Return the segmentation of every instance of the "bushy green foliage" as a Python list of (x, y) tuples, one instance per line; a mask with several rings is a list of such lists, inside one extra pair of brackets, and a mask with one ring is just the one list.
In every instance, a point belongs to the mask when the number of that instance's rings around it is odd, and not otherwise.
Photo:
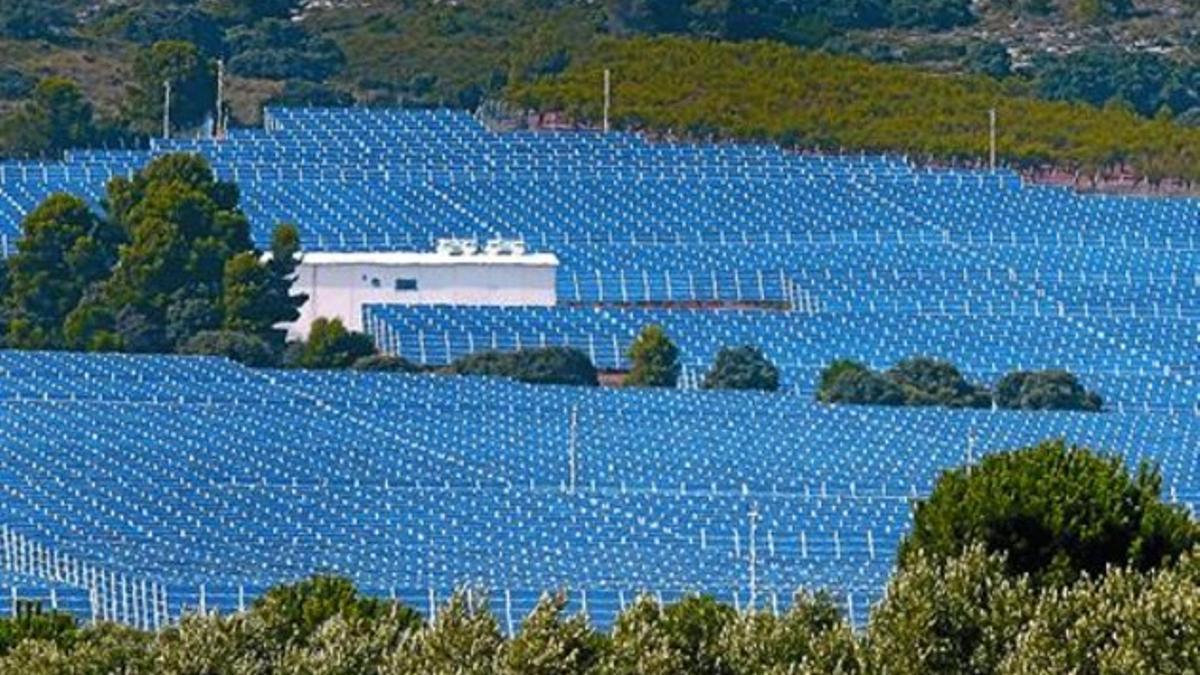
[(902, 569), (925, 555), (936, 561), (952, 558), (973, 544), (982, 544), (989, 552), (1004, 553), (1010, 574), (1029, 574), (1038, 586), (1059, 586), (1071, 583), (1084, 574), (1095, 577), (1103, 574), (1109, 566), (1129, 566), (1143, 571), (1169, 564), (1197, 544), (1200, 533), (1183, 509), (1160, 502), (1161, 479), (1157, 471), (1144, 465), (1131, 477), (1120, 458), (1099, 456), (1085, 449), (1054, 441), (1018, 451), (989, 455), (976, 466), (944, 472), (930, 496), (917, 504), (913, 527), (901, 545), (899, 558)]
[(403, 642), (403, 647), (386, 657), (382, 672), (391, 675), (403, 675), (411, 673), (426, 673), (430, 675), (495, 675), (504, 641), (497, 621), (478, 594), (455, 593), (425, 627), (409, 635)]
[(92, 107), (76, 84), (64, 78), (52, 77), (41, 81), (33, 89), (30, 98), (14, 113), (0, 120), (0, 154), (21, 156), (30, 155), (50, 156), (69, 148), (94, 144), (102, 135), (95, 122)]
[(1010, 78), (1001, 83), (988, 77), (934, 75), (898, 66), (872, 64), (853, 58), (814, 53), (763, 42), (730, 44), (671, 37), (599, 40), (587, 53), (575, 54), (564, 73), (508, 89), (509, 100), (523, 108), (559, 112), (593, 124), (601, 118), (602, 103), (596, 92), (606, 67), (615, 73), (612, 119), (619, 126), (749, 141), (774, 140), (790, 146), (831, 149), (846, 148), (975, 161), (987, 155), (988, 109), (997, 108), (999, 119), (998, 158), (1019, 167), (1040, 167), (1047, 163), (1091, 173), (1124, 161), (1153, 180), (1170, 175), (1196, 181), (1200, 168), (1191, 158), (1200, 154), (1200, 131), (1161, 119), (1147, 120), (1128, 110), (1040, 100), (1023, 94), (1022, 85)]
[(905, 405), (906, 399), (903, 390), (891, 380), (859, 363), (841, 359), (825, 369), (820, 376), (820, 382), (816, 395), (820, 402), (833, 404), (840, 403), (897, 406)]
[(631, 346), (628, 355), (632, 365), (623, 383), (628, 386), (645, 387), (675, 387), (681, 372), (678, 347), (670, 340), (662, 326), (656, 325), (649, 325), (640, 332)]
[(31, 603), (27, 601), (19, 601), (14, 605), (15, 616), (0, 618), (0, 656), (10, 653), (17, 645), (26, 640), (39, 640), (57, 643), (67, 643), (73, 639), (77, 631), (76, 620), (70, 615), (44, 611), (42, 603)]
[(274, 106), (297, 107), (348, 107), (353, 105), (355, 101), (353, 96), (349, 93), (340, 89), (326, 85), (299, 80), (287, 80), (284, 85), (282, 91), (268, 100), (268, 105)]
[(18, 100), (26, 98), (33, 92), (38, 83), (37, 79), (19, 70), (9, 67), (0, 68), (0, 100)]
[(662, 606), (653, 596), (643, 595), (619, 616), (612, 630), (610, 648), (600, 672), (618, 674), (667, 675), (671, 673), (687, 673), (691, 675), (721, 675), (726, 672), (722, 650), (721, 637), (738, 616), (733, 609), (706, 596), (692, 596), (670, 605)]
[[(19, 348), (67, 348), (102, 351), (167, 352), (187, 346), (192, 353), (220, 353), (253, 364), (273, 363), (285, 337), (276, 324), (295, 320), (305, 297), (290, 295), (300, 237), (292, 225), (276, 228), (270, 261), (263, 261), (250, 242), (248, 221), (239, 208), (237, 187), (216, 180), (206, 161), (196, 155), (166, 155), (153, 161), (131, 178), (117, 178), (108, 183), (105, 218), (98, 217), (80, 198), (54, 194), (26, 217), (17, 253), (8, 260), (4, 301), (8, 345)], [(260, 342), (273, 354), (268, 358), (261, 353)], [(204, 339), (188, 344), (199, 333)]]
[(897, 384), (904, 393), (906, 404), (914, 406), (941, 405), (952, 407), (981, 408), (992, 406), (991, 396), (984, 387), (972, 384), (949, 362), (924, 357), (913, 357), (902, 361), (884, 373), (884, 377)]
[(730, 389), (776, 391), (779, 386), (779, 370), (757, 348), (749, 346), (725, 348), (719, 352), (712, 369), (707, 374), (701, 386), (706, 389)]
[(290, 17), (301, 9), (302, 4), (300, 0), (201, 0), (201, 6), (212, 15), (227, 24), (232, 25), (248, 25), (263, 19), (285, 19)]
[(1016, 641), (1032, 612), (1036, 596), (1027, 579), (1010, 576), (1003, 554), (989, 553), (979, 544), (964, 548), (946, 559), (916, 550), (891, 581), (884, 599), (872, 613), (865, 643), (872, 672), (894, 675), (956, 674), (967, 675), (994, 673)]
[(547, 347), (517, 350), (513, 352), (486, 351), (464, 356), (452, 363), (446, 370), (453, 374), (509, 377), (524, 382), (535, 384), (552, 384), (582, 386), (598, 386), (597, 372), (587, 355), (578, 349), (567, 347)]
[(1002, 675), (1094, 675), (1124, 673), (1190, 673), (1200, 668), (1200, 594), (1200, 577), (1195, 555), (1188, 555), (1177, 567), (1146, 575), (1127, 569), (1114, 570), (1101, 579), (1084, 581), (1061, 592), (1044, 594), (1037, 603), (1034, 616), (998, 672)]
[(924, 27), (936, 30), (944, 30), (974, 22), (975, 17), (971, 10), (971, 0), (891, 0), (888, 7), (888, 17), (893, 25), (904, 28)]
[(240, 76), (284, 80), (297, 80), (322, 81), (341, 70), (345, 59), (341, 50), (333, 41), (311, 35), (302, 25), (283, 19), (267, 19), (256, 24), (230, 29), (227, 42), (232, 56), (229, 62), (231, 72)]
[(710, 598), (692, 597), (665, 606), (646, 594), (622, 611), (608, 635), (594, 630), (584, 616), (564, 616), (565, 596), (547, 593), (510, 638), (505, 638), (484, 594), (457, 591), (427, 623), (409, 609), (388, 601), (364, 598), (344, 579), (321, 577), (274, 589), (243, 613), (189, 617), (155, 635), (109, 625), (75, 628), (71, 619), (62, 619), (19, 628), (20, 620), (0, 619), (0, 675), (112, 674), (195, 675), (213, 673), (270, 673), (280, 675), (872, 675), (1100, 675), (1195, 672), (1200, 641), (1200, 565), (1190, 553), (1173, 567), (1147, 571), (1114, 567), (1102, 578), (1084, 578), (1062, 587), (1040, 588), (1025, 575), (1013, 575), (1005, 555), (975, 544), (946, 559), (920, 552), (897, 572), (863, 632), (855, 633), (828, 597), (799, 594), (781, 616), (768, 611), (739, 612)]
[(339, 318), (329, 319), (322, 317), (312, 321), (307, 339), (303, 342), (295, 355), (295, 360), (284, 365), (308, 369), (343, 369), (349, 367), (361, 359), (374, 355), (376, 350), (372, 339), (366, 334), (347, 330)]
[(179, 346), (179, 353), (189, 355), (223, 356), (251, 367), (268, 367), (277, 364), (278, 356), (262, 338), (238, 332), (213, 330), (196, 333), (190, 337)]
[(17, 244), (17, 252), (7, 260), (8, 274), (8, 292), (6, 301), (10, 314), (8, 345), (19, 348), (61, 348), (68, 342), (63, 333), (64, 323), (83, 298), (89, 286), (105, 278), (117, 255), (117, 247), (124, 238), (119, 229), (96, 217), (84, 200), (64, 194), (54, 194), (32, 211), (22, 221), (23, 235)]
[(132, 6), (119, 20), (123, 37), (139, 45), (148, 46), (164, 41), (179, 41), (194, 44), (203, 54), (214, 57), (224, 52), (224, 31), (221, 25), (209, 14), (194, 6), (159, 3), (143, 3)]
[(592, 629), (584, 615), (563, 616), (566, 605), (566, 594), (543, 594), (534, 610), (522, 623), (519, 633), (507, 643), (501, 655), (498, 673), (509, 675), (569, 675), (593, 672), (605, 652), (606, 642), (603, 637)]
[(417, 373), (422, 372), (422, 368), (399, 356), (384, 354), (369, 355), (355, 360), (351, 366), (353, 370), (368, 372), (378, 372)]
[(1150, 53), (1131, 53), (1112, 47), (1098, 47), (1076, 52), (1058, 59), (1042, 59), (1036, 76), (1039, 95), (1051, 100), (1083, 101), (1095, 106), (1102, 106), (1112, 101), (1124, 102), (1142, 116), (1151, 117), (1164, 108), (1177, 115), (1200, 105), (1200, 92), (1196, 89), (1200, 80), (1200, 67), (1185, 63), (1177, 63), (1161, 55)]
[(171, 128), (175, 130), (196, 128), (213, 110), (216, 88), (215, 67), (195, 44), (186, 41), (168, 40), (155, 43), (138, 51), (133, 62), (133, 82), (128, 94), (123, 116), (137, 132), (153, 135), (161, 132), (164, 107), (164, 83), (169, 81), (172, 87)]
[(23, 39), (55, 39), (61, 37), (64, 30), (75, 24), (75, 18), (63, 3), (52, 0), (0, 0), (0, 37)]
[(1074, 375), (1060, 370), (1030, 372), (1018, 371), (1008, 374), (997, 384), (994, 393), (982, 386), (969, 383), (957, 369), (947, 362), (921, 357), (905, 359), (889, 370), (878, 373), (859, 363), (848, 360), (837, 360), (821, 372), (816, 394), (817, 400), (826, 403), (842, 403), (893, 406), (927, 406), (934, 405), (963, 408), (984, 408), (994, 405), (1003, 408), (1027, 410), (1062, 410), (1101, 411), (1103, 402), (1098, 394), (1085, 390)]
[(359, 10), (314, 13), (305, 23), (311, 31), (335, 40), (346, 56), (346, 67), (334, 79), (337, 84), (355, 88), (364, 101), (410, 105), (446, 105), (472, 109), (501, 90), (513, 75), (524, 77), (556, 70), (593, 39), (603, 24), (604, 13), (598, 2), (591, 5), (570, 0), (465, 0), (452, 3), (381, 3)]
[(1071, 373), (1059, 370), (1049, 370), (1032, 372), (1019, 371), (1008, 374), (997, 383), (994, 391), (995, 403), (1002, 408), (1029, 410), (1063, 410), (1098, 411), (1103, 407), (1103, 400), (1097, 393), (1086, 390)]
[(293, 584), (275, 587), (254, 602), (252, 612), (261, 624), (263, 633), (273, 642), (287, 647), (306, 644), (318, 632), (324, 623), (336, 616), (348, 620), (379, 621), (387, 617), (411, 630), (421, 626), (421, 619), (413, 610), (382, 600), (361, 595), (349, 580), (334, 576), (316, 576)]
[(968, 383), (960, 372), (947, 362), (923, 357), (913, 357), (902, 361), (894, 367), (882, 373), (877, 373), (856, 362), (844, 360), (836, 361), (822, 372), (816, 396), (821, 402), (897, 406), (939, 406), (976, 408), (989, 407), (993, 400), (985, 388)]
[(850, 675), (866, 672), (863, 651), (850, 627), (830, 597), (799, 592), (793, 598), (790, 607), (780, 615), (766, 611), (740, 614), (726, 626), (721, 636), (719, 652), (731, 675), (753, 675), (783, 673), (799, 675), (825, 675), (831, 673)]

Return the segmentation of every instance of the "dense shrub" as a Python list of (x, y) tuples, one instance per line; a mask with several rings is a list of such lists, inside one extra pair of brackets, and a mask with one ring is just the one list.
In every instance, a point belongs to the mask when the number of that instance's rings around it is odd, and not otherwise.
[(223, 356), (251, 367), (268, 367), (276, 364), (278, 357), (262, 338), (237, 332), (215, 330), (197, 333), (182, 344), (179, 349), (180, 354)]
[(0, 69), (0, 100), (17, 100), (25, 98), (32, 93), (37, 83), (37, 79), (16, 69), (7, 67)]
[(377, 354), (359, 358), (351, 364), (351, 368), (358, 371), (373, 372), (417, 373), (422, 371), (421, 367), (401, 357), (387, 354)]
[(288, 80), (280, 93), (270, 98), (266, 104), (272, 106), (295, 107), (349, 107), (355, 103), (354, 97), (349, 93), (327, 85), (314, 83), (301, 80)]
[[(601, 100), (594, 92), (605, 68), (620, 73), (610, 119), (619, 127), (646, 128), (678, 135), (715, 136), (746, 141), (774, 140), (804, 148), (848, 148), (973, 162), (987, 155), (988, 108), (997, 108), (999, 119), (998, 160), (1033, 169), (1050, 164), (1091, 174), (1124, 163), (1153, 181), (1169, 175), (1195, 181), (1200, 175), (1200, 167), (1191, 158), (1200, 153), (1200, 130), (1140, 116), (1134, 111), (1165, 103), (1177, 113), (1190, 109), (1194, 85), (1177, 86), (1194, 78), (1183, 66), (1176, 77), (1162, 80), (1123, 69), (1121, 87), (1131, 101), (1142, 101), (1132, 110), (1039, 99), (1025, 93), (1028, 87), (1013, 77), (1000, 81), (985, 76), (932, 74), (900, 66), (868, 63), (861, 59), (800, 50), (769, 42), (732, 44), (672, 37), (598, 40), (593, 48), (575, 54), (562, 74), (513, 84), (506, 94), (511, 102), (528, 109), (562, 112), (582, 122), (596, 123), (602, 116)], [(1088, 94), (1087, 83), (1075, 84), (1050, 74), (1043, 93), (1072, 102)], [(973, 67), (997, 72), (1004, 64), (993, 48)]]
[(884, 373), (884, 377), (897, 384), (904, 393), (907, 406), (942, 405), (952, 407), (981, 408), (991, 406), (991, 396), (984, 387), (968, 383), (962, 374), (951, 364), (945, 361), (921, 357), (914, 357), (902, 361)]
[(902, 569), (923, 554), (938, 560), (950, 559), (975, 542), (1004, 555), (1011, 574), (1029, 574), (1038, 585), (1064, 585), (1083, 575), (1101, 576), (1109, 566), (1130, 566), (1143, 571), (1172, 562), (1200, 541), (1196, 527), (1182, 508), (1161, 503), (1159, 472), (1144, 465), (1131, 477), (1120, 458), (1099, 456), (1085, 449), (1054, 441), (1019, 451), (988, 456), (977, 466), (948, 471), (939, 479), (931, 495), (917, 505), (913, 528), (901, 545), (899, 558)]
[(985, 388), (968, 383), (959, 371), (947, 362), (921, 357), (905, 359), (880, 375), (861, 364), (845, 360), (836, 361), (822, 372), (818, 386), (817, 397), (821, 402), (897, 406), (940, 406), (978, 408), (991, 406), (991, 397)]
[(1086, 390), (1071, 373), (1059, 370), (1049, 370), (1036, 372), (1017, 371), (1007, 375), (996, 385), (994, 394), (996, 405), (1002, 408), (1029, 410), (1064, 410), (1099, 411), (1103, 405), (1103, 400), (1098, 394)]
[(837, 360), (823, 370), (819, 378), (816, 396), (820, 402), (894, 406), (925, 406), (936, 405), (960, 408), (984, 408), (994, 405), (1001, 408), (1028, 410), (1063, 410), (1100, 411), (1103, 402), (1098, 394), (1085, 390), (1074, 375), (1060, 370), (1029, 372), (1019, 371), (1008, 374), (997, 384), (994, 393), (981, 386), (969, 383), (957, 369), (947, 362), (921, 357), (905, 359), (889, 370), (878, 373), (859, 363), (848, 360)]
[(339, 318), (329, 319), (322, 317), (312, 321), (306, 341), (296, 343), (298, 348), (285, 352), (285, 366), (309, 369), (339, 369), (348, 368), (361, 359), (374, 355), (376, 350), (372, 339), (366, 334), (347, 330)]
[(825, 403), (841, 403), (898, 406), (905, 405), (905, 394), (899, 386), (890, 380), (862, 365), (851, 361), (837, 361), (822, 373), (816, 399)]
[(713, 367), (706, 375), (702, 387), (706, 389), (731, 389), (776, 391), (779, 386), (779, 371), (757, 348), (748, 346), (733, 348), (724, 348), (719, 352)]
[(598, 386), (598, 376), (595, 367), (582, 351), (568, 347), (548, 347), (507, 352), (488, 351), (476, 353), (460, 358), (448, 367), (447, 371), (453, 374), (495, 376), (507, 377), (532, 384), (553, 384), (583, 386)]

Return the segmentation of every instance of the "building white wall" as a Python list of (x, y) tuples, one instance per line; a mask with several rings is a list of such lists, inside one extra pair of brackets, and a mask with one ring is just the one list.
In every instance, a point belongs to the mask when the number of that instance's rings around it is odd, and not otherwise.
[[(306, 338), (312, 322), (319, 317), (338, 318), (350, 329), (362, 331), (362, 307), (367, 304), (525, 305), (551, 306), (557, 302), (556, 275), (558, 262), (555, 256), (547, 254), (515, 256), (449, 256), (432, 253), (311, 253), (304, 256), (298, 268), (294, 290), (309, 295), (298, 321), (287, 327), (291, 338)], [(416, 282), (416, 290), (397, 290), (395, 282), (400, 279)]]

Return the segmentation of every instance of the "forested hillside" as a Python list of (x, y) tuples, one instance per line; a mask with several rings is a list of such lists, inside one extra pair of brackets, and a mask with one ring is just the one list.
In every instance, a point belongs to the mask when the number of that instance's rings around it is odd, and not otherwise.
[(1200, 130), (1172, 122), (1168, 114), (1146, 119), (1127, 107), (1116, 105), (1097, 108), (1083, 104), (1045, 101), (1024, 94), (1020, 86), (980, 76), (930, 74), (907, 67), (873, 64), (862, 60), (804, 51), (768, 42), (729, 44), (678, 38), (603, 40), (562, 74), (511, 89), (511, 99), (523, 108), (562, 112), (577, 120), (596, 124), (603, 112), (600, 85), (605, 67), (616, 73), (612, 115), (617, 126), (651, 129), (691, 137), (726, 137), (749, 141), (774, 140), (800, 149), (885, 151), (910, 154), (919, 159), (978, 161), (988, 152), (988, 109), (996, 108), (1000, 119), (998, 149), (1001, 159), (1027, 169), (1054, 164), (1090, 174), (1125, 162), (1153, 181), (1174, 175), (1193, 181), (1199, 178)]
[[(674, 64), (706, 50), (703, 59), (743, 58), (752, 52), (806, 64), (842, 64), (831, 57), (855, 58), (857, 110), (832, 110), (814, 132), (789, 117), (778, 138), (827, 147), (905, 150), (944, 158), (979, 157), (983, 111), (964, 116), (966, 108), (1001, 99), (1010, 102), (1004, 157), (1024, 163), (1065, 162), (1081, 169), (1127, 159), (1148, 176), (1186, 175), (1191, 134), (1174, 130), (1166, 120), (1185, 127), (1200, 121), (1200, 72), (1193, 53), (1200, 24), (1199, 0), (848, 0), (844, 2), (751, 0), (460, 0), (375, 0), (320, 2), (290, 0), (0, 0), (0, 156), (52, 155), (68, 146), (133, 144), (160, 130), (162, 81), (171, 79), (176, 100), (171, 122), (176, 133), (191, 133), (214, 113), (216, 60), (225, 61), (228, 113), (233, 124), (257, 124), (264, 104), (449, 106), (472, 108), (512, 91), (542, 108), (553, 101), (585, 113), (584, 90), (568, 95), (569, 82), (584, 83), (598, 64), (649, 44)], [(725, 131), (738, 137), (777, 131), (735, 111), (712, 116), (712, 93), (679, 120), (650, 115), (641, 122), (673, 129)], [(736, 72), (752, 88), (767, 79), (732, 61), (686, 71), (708, 82), (673, 80), (659, 98), (678, 96), (680, 86), (718, 87), (717, 71)], [(952, 117), (912, 139), (910, 121), (931, 111), (920, 99), (936, 99)], [(624, 111), (646, 103), (629, 97), (644, 85), (633, 68), (617, 79)], [(896, 111), (894, 77), (912, 87), (908, 112)], [(1108, 110), (1101, 114), (1070, 106), (1034, 107), (1033, 100), (1065, 101)], [(1065, 123), (1037, 133), (1010, 124), (1020, 114), (1026, 128), (1038, 123)], [(919, 71), (973, 76), (941, 83)], [(804, 91), (806, 100), (841, 105), (839, 98)], [(910, 70), (871, 70), (864, 63), (906, 65)], [(815, 78), (788, 78), (790, 88), (812, 84)], [(53, 76), (53, 88), (39, 91), (38, 84)], [(553, 83), (528, 86), (550, 76)], [(897, 132), (886, 144), (876, 139)], [(766, 103), (762, 90), (751, 97)]]

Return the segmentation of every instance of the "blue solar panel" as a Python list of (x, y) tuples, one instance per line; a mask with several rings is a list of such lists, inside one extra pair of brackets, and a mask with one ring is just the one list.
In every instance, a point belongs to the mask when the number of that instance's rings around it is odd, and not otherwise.
[[(520, 618), (543, 590), (562, 587), (603, 626), (642, 589), (670, 596), (699, 590), (736, 604), (748, 600), (749, 511), (762, 514), (754, 535), (760, 603), (785, 602), (795, 587), (829, 588), (858, 622), (881, 590), (910, 517), (911, 498), (927, 493), (940, 470), (982, 453), (1058, 437), (1163, 466), (1167, 497), (1191, 504), (1198, 496), (1200, 273), (1197, 200), (1078, 195), (1062, 189), (1024, 185), (1014, 173), (919, 169), (899, 157), (803, 155), (768, 146), (650, 142), (634, 133), (491, 132), (466, 113), (448, 111), (274, 109), (262, 130), (238, 130), (225, 140), (157, 140), (148, 151), (73, 151), (61, 162), (0, 162), (0, 235), (11, 248), (22, 216), (53, 190), (75, 191), (99, 205), (105, 182), (171, 150), (209, 156), (219, 176), (238, 182), (259, 243), (280, 220), (298, 224), (308, 250), (427, 249), (440, 236), (515, 237), (561, 258), (556, 308), (367, 306), (364, 321), (380, 348), (429, 365), (481, 350), (567, 344), (582, 349), (602, 368), (626, 368), (628, 343), (646, 323), (661, 323), (680, 346), (688, 384), (695, 384), (724, 345), (755, 344), (782, 368), (784, 394), (568, 390), (470, 378), (252, 371), (219, 359), (0, 352), (0, 592), (50, 599), (80, 614), (155, 626), (193, 608), (237, 609), (269, 585), (322, 571), (346, 574), (371, 593), (399, 597), (422, 609), (465, 584), (488, 588), (500, 616)], [(882, 368), (916, 353), (949, 358), (973, 379), (990, 384), (1012, 368), (1068, 367), (1106, 398), (1105, 414), (829, 408), (811, 402), (817, 372), (833, 358), (852, 357)], [(571, 447), (578, 451), (578, 474), (569, 473)]]

